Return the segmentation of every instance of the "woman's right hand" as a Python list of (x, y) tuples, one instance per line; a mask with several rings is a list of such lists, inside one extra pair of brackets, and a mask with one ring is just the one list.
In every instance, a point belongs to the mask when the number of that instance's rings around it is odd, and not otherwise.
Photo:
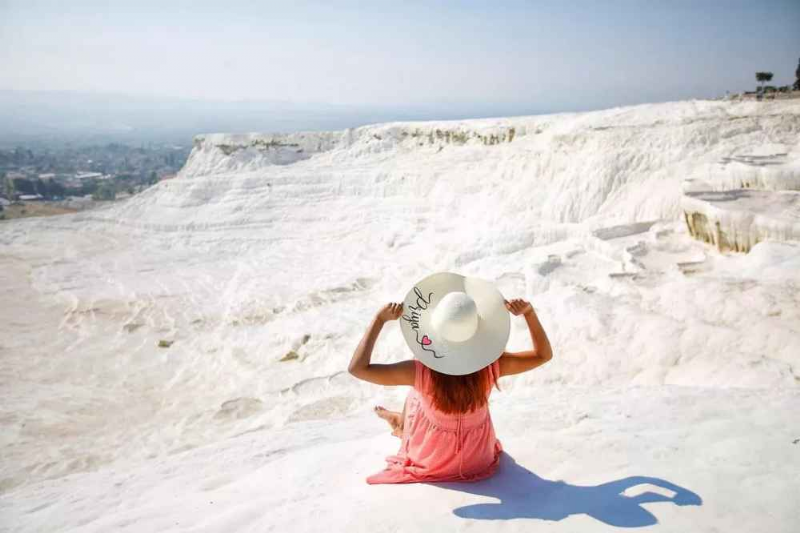
[(403, 307), (403, 303), (398, 303), (390, 302), (392, 303), (385, 304), (378, 312), (376, 316), (383, 324), (392, 320), (397, 320), (401, 316)]
[(510, 301), (504, 300), (505, 305), (509, 312), (516, 316), (520, 316), (525, 315), (529, 313), (534, 313), (533, 308), (531, 304), (527, 300), (521, 299), (513, 299)]

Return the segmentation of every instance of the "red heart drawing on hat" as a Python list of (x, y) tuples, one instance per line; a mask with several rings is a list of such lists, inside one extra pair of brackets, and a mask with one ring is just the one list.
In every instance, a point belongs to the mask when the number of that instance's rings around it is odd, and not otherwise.
[(425, 346), (430, 345), (432, 342), (427, 335), (424, 335), (421, 340), (421, 344)]

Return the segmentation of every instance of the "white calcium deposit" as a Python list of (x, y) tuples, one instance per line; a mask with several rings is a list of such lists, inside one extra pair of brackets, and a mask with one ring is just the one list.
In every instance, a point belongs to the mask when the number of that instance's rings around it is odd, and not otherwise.
[[(697, 238), (715, 245), (721, 251), (730, 250), (747, 252), (756, 244), (764, 240), (793, 241), (800, 240), (800, 147), (796, 142), (792, 145), (791, 135), (772, 135), (788, 144), (766, 143), (761, 145), (741, 147), (716, 163), (700, 166), (683, 183), (684, 196), (681, 203), (689, 232)], [(795, 132), (788, 124), (786, 132)]]
[[(689, 101), (626, 107), (586, 113), (442, 122), (390, 123), (330, 133), (201, 135), (180, 175), (109, 207), (69, 215), (0, 222), (0, 446), (0, 530), (12, 532), (205, 531), (596, 531), (659, 524), (663, 531), (795, 531), (800, 515), (800, 251), (796, 192), (800, 167), (800, 101), (768, 102)], [(371, 411), (375, 403), (400, 410), (407, 388), (384, 388), (355, 380), (345, 369), (373, 314), (387, 301), (401, 301), (416, 280), (443, 269), (494, 281), (507, 298), (530, 298), (553, 344), (554, 361), (530, 373), (501, 379), (490, 408), (506, 455), (497, 477), (477, 484), (368, 486), (363, 478), (381, 469), (400, 443)], [(685, 220), (695, 212), (747, 236), (747, 254), (692, 239)], [(382, 332), (372, 360), (387, 363), (411, 357), (394, 322)], [(531, 342), (522, 319), (513, 319), (509, 351), (528, 349)]]

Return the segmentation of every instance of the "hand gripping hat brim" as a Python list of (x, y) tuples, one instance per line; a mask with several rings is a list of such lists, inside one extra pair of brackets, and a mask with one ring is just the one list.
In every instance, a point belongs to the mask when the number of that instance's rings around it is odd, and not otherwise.
[[(448, 272), (439, 272), (431, 275), (418, 282), (408, 293), (403, 302), (403, 313), (400, 319), (400, 327), (407, 344), (417, 358), (428, 367), (441, 373), (452, 375), (463, 375), (475, 372), (491, 364), (501, 356), (506, 346), (510, 332), (510, 314), (505, 306), (503, 294), (489, 281)], [(432, 320), (438, 305), (446, 295), (453, 292), (466, 294), (472, 300), (477, 311), (477, 326), (469, 338), (458, 342), (447, 339), (435, 329)]]

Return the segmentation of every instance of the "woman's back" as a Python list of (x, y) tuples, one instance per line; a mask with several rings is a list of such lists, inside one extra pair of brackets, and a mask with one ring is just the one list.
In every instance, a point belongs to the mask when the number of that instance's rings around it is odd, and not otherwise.
[[(508, 313), (525, 318), (534, 349), (521, 352), (502, 352), (497, 357), (477, 343), (472, 343), (472, 350), (463, 351), (453, 347), (438, 350), (439, 334), (430, 337), (430, 330), (420, 334), (420, 312), (429, 310), (434, 313), (443, 305), (444, 297), (434, 304), (434, 290), (422, 291), (417, 286), (409, 296), (410, 324), (405, 329), (406, 339), (416, 358), (389, 364), (370, 364), (371, 352), (381, 328), (386, 321), (399, 319), (404, 304), (388, 303), (378, 314), (356, 349), (349, 367), (350, 373), (364, 380), (383, 385), (413, 385), (407, 399), (403, 414), (393, 412), (391, 417), (384, 408), (376, 407), (376, 412), (390, 423), (396, 435), (401, 436), (401, 446), (397, 454), (387, 457), (387, 469), (366, 478), (368, 483), (402, 483), (436, 481), (472, 481), (492, 476), (497, 468), (502, 447), (496, 436), (488, 406), (488, 395), (500, 376), (514, 375), (537, 368), (552, 359), (552, 349), (530, 302), (521, 299), (503, 300)], [(472, 332), (460, 327), (470, 322), (456, 316), (465, 313), (468, 320), (477, 304), (465, 293), (444, 288), (445, 298), (452, 294), (460, 294), (441, 309), (449, 309), (454, 312), (432, 320), (444, 327), (434, 326), (433, 330), (456, 332), (459, 339)], [(440, 375), (460, 376), (459, 370), (470, 371), (493, 359), (492, 363), (483, 367), (481, 375), (489, 378), (476, 380), (472, 377), (453, 381)], [(451, 364), (439, 368), (435, 361), (449, 355), (457, 357), (468, 356), (469, 365)], [(474, 392), (485, 387), (487, 403), (475, 411), (464, 407), (476, 404)], [(431, 394), (432, 371), (420, 361), (427, 361), (439, 369)], [(487, 297), (483, 305), (492, 308), (494, 297)], [(505, 321), (502, 314), (493, 313), (499, 324)], [(428, 277), (438, 279), (448, 273), (440, 273)], [(469, 282), (470, 287), (486, 286)], [(457, 324), (453, 331), (446, 324)], [(492, 292), (477, 290), (485, 296)]]
[[(474, 481), (492, 476), (498, 465), (502, 446), (495, 433), (487, 402), (484, 406), (471, 412), (449, 414), (435, 408), (431, 370), (415, 359), (415, 387), (409, 392), (400, 449), (397, 454), (387, 457), (387, 469), (367, 478), (367, 483), (401, 483), (435, 481)], [(499, 375), (499, 360), (482, 370), (488, 372), (487, 400)]]

